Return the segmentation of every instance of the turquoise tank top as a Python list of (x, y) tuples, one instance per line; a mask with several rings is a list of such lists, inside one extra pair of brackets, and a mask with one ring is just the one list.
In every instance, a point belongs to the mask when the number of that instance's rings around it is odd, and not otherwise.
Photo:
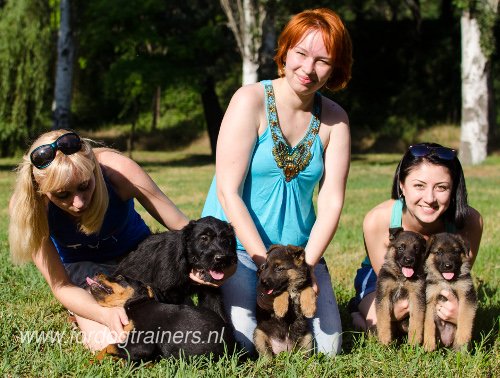
[[(244, 184), (242, 198), (248, 210), (267, 249), (271, 244), (290, 244), (304, 247), (307, 243), (312, 228), (316, 218), (313, 202), (314, 189), (323, 175), (324, 167), (323, 155), (324, 149), (321, 141), (317, 133), (320, 123), (321, 101), (321, 95), (316, 92), (315, 107), (307, 132), (303, 139), (293, 148), (287, 145), (290, 155), (306, 146), (311, 155), (307, 165), (293, 177), (285, 175), (285, 169), (279, 167), (272, 150), (278, 145), (273, 139), (284, 142), (281, 132), (274, 102), (274, 95), (271, 80), (261, 81), (266, 94), (267, 128), (257, 140), (252, 154), (248, 172)], [(214, 176), (201, 216), (212, 216), (227, 221), (227, 218), (217, 197), (216, 190), (216, 179)], [(237, 249), (244, 250), (242, 244), (237, 239)]]
[[(405, 203), (403, 197), (395, 201), (392, 208), (391, 217), (389, 228), (402, 228), (402, 216), (403, 210)], [(456, 228), (454, 224), (445, 221), (445, 228), (446, 232), (452, 233), (456, 233)], [(371, 263), (369, 259), (368, 254), (363, 261), (361, 266), (370, 266), (371, 268)]]

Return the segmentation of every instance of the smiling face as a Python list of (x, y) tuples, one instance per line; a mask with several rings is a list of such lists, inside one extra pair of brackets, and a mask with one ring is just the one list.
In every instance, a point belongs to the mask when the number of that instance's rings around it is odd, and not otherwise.
[(95, 178), (93, 175), (88, 179), (84, 180), (76, 179), (76, 178), (63, 187), (63, 188), (45, 193), (47, 197), (53, 204), (75, 217), (80, 217), (89, 206), (91, 202), (95, 187)]
[(326, 49), (321, 32), (317, 30), (310, 30), (304, 36), (295, 46), (288, 50), (286, 57), (285, 76), (293, 88), (298, 92), (313, 92), (324, 86), (333, 71), (333, 59)]
[(448, 208), (450, 204), (453, 185), (453, 181), (449, 169), (443, 166), (423, 162), (412, 169), (400, 185), (401, 191), (404, 196), (407, 212), (411, 219), (418, 221), (421, 224), (434, 224), (440, 218)]

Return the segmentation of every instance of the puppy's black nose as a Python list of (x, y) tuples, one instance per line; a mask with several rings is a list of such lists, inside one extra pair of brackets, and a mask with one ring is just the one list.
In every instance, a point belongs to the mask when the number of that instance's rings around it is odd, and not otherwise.
[(413, 264), (415, 260), (414, 257), (411, 257), (405, 256), (404, 259), (403, 258), (405, 264)]
[(449, 270), (453, 269), (454, 265), (451, 263), (445, 263), (444, 266), (445, 269)]

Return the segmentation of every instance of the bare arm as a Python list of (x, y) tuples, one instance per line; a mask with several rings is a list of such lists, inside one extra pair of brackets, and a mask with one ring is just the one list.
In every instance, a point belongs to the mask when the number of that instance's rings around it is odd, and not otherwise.
[(366, 250), (371, 262), (372, 267), (377, 275), (378, 276), (381, 267), (384, 261), (385, 254), (386, 254), (389, 242), (389, 224), (394, 200), (389, 200), (380, 204), (368, 212), (363, 221), (363, 232)]
[(261, 116), (264, 108), (264, 93), (260, 83), (240, 88), (234, 95), (228, 107), (222, 122), (217, 145), (216, 162), (216, 169), (217, 191), (218, 197), (228, 219), (234, 227), (238, 237), (253, 260), (259, 265), (265, 261), (266, 249), (247, 208), (241, 196), (251, 157), (260, 128), (263, 123)]
[(350, 134), (347, 115), (339, 106), (328, 100), (328, 105), (324, 106), (323, 117), (327, 123), (331, 118), (333, 125), (324, 125), (321, 127), (328, 127), (329, 131), (328, 144), (324, 153), (324, 162), (325, 170), (320, 185), (317, 203), (317, 218), (312, 229), (306, 248), (306, 262), (312, 266), (316, 265), (323, 255), (328, 245), (332, 239), (337, 229), (344, 202), (346, 185), (350, 163)]
[(115, 190), (123, 201), (132, 198), (136, 198), (152, 217), (169, 229), (174, 230), (180, 229), (187, 224), (189, 220), (159, 188), (150, 177), (137, 163), (125, 156), (116, 152), (109, 150), (96, 152), (99, 161), (103, 166), (109, 179)]
[(113, 331), (119, 334), (123, 332), (122, 324), (128, 324), (128, 320), (123, 308), (119, 307), (112, 307), (108, 308), (100, 306), (94, 299), (91, 294), (83, 289), (72, 284), (69, 279), (52, 242), (49, 238), (43, 242), (40, 250), (32, 255), (34, 263), (44, 277), (57, 300), (67, 309), (84, 318), (96, 321), (107, 326)]
[(471, 207), (469, 207), (469, 215), (466, 222), (464, 229), (459, 232), (461, 236), (465, 238), (469, 242), (470, 248), (470, 253), (471, 265), (473, 265), (478, 253), (483, 230), (483, 221), (482, 217), (478, 211)]

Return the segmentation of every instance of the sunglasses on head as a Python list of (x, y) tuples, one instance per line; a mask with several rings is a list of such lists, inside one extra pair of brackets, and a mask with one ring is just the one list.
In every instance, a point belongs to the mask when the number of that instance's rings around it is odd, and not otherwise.
[(57, 149), (66, 155), (70, 155), (76, 153), (81, 149), (82, 143), (81, 138), (75, 133), (71, 132), (62, 135), (56, 139), (53, 143), (41, 145), (33, 150), (30, 155), (31, 162), (37, 169), (43, 169), (49, 166), (55, 158)]
[(415, 157), (423, 157), (431, 155), (434, 155), (441, 159), (446, 160), (453, 160), (456, 156), (456, 150), (445, 147), (434, 147), (422, 144), (416, 144), (418, 145), (413, 145), (409, 147), (410, 153)]

